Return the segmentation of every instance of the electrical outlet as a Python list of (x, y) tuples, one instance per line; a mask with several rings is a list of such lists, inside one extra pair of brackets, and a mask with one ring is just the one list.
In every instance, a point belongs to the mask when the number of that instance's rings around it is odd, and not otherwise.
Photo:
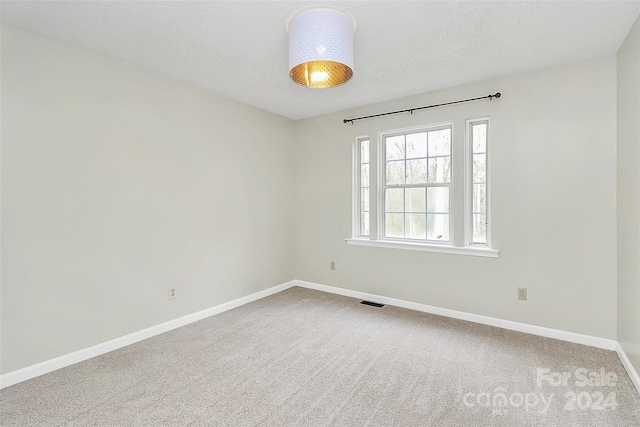
[(518, 296), (518, 300), (526, 301), (527, 299), (527, 288), (518, 288), (517, 294)]
[(331, 261), (330, 264), (330, 269), (334, 271), (336, 270), (335, 261)]
[(176, 298), (176, 289), (174, 288), (170, 288), (168, 291), (168, 299), (172, 299)]

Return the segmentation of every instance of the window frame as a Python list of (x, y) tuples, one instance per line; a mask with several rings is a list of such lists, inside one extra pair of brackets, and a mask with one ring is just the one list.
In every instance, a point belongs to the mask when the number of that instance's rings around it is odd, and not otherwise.
[[(465, 246), (469, 247), (484, 248), (491, 248), (491, 181), (490, 174), (491, 170), (490, 151), (491, 132), (490, 127), (490, 116), (478, 118), (467, 119), (465, 123), (466, 134), (465, 137), (465, 228), (464, 232)], [(486, 243), (478, 243), (473, 241), (473, 154), (473, 137), (472, 126), (486, 123), (485, 171), (485, 196), (486, 204), (485, 211)]]
[[(352, 195), (353, 205), (352, 210), (353, 214), (352, 223), (352, 235), (356, 238), (370, 238), (371, 234), (371, 163), (371, 138), (367, 135), (363, 135), (355, 138), (353, 146), (353, 176)], [(369, 235), (362, 234), (361, 221), (361, 215), (363, 212), (361, 209), (361, 174), (362, 170), (361, 145), (363, 141), (368, 141), (369, 145), (369, 173)]]
[[(442, 122), (382, 131), (377, 132), (377, 138), (372, 138), (368, 135), (356, 136), (352, 144), (353, 179), (352, 188), (352, 237), (344, 239), (350, 245), (430, 252), (492, 258), (498, 258), (500, 251), (492, 246), (491, 229), (491, 217), (490, 116), (468, 119), (456, 119)], [(382, 237), (385, 232), (384, 215), (385, 209), (386, 165), (383, 138), (389, 136), (415, 133), (421, 131), (451, 127), (451, 172), (449, 185), (449, 240), (445, 241)], [(473, 149), (470, 132), (471, 125), (487, 121), (486, 170), (487, 191), (486, 200), (486, 224), (487, 244), (472, 243), (472, 182)], [(360, 141), (369, 140), (369, 237), (360, 234), (361, 154)], [(465, 126), (462, 136), (455, 130)], [(462, 137), (464, 141), (457, 140)]]
[[(453, 152), (454, 126), (452, 122), (443, 122), (434, 124), (417, 126), (380, 132), (378, 133), (377, 150), (378, 160), (377, 167), (378, 183), (377, 194), (378, 204), (376, 207), (378, 221), (377, 230), (380, 241), (416, 244), (427, 244), (432, 245), (453, 246), (454, 239), (453, 216), (453, 171), (454, 157)], [(443, 183), (429, 184), (428, 181), (424, 184), (387, 185), (386, 180), (386, 139), (395, 136), (406, 135), (423, 132), (427, 133), (445, 129), (450, 129), (450, 178), (448, 183)], [(385, 197), (387, 188), (425, 188), (425, 193), (429, 187), (447, 187), (449, 190), (449, 225), (448, 229), (449, 235), (449, 240), (414, 239), (405, 237), (391, 237), (386, 235), (386, 201)], [(428, 219), (428, 214), (425, 207), (425, 214)], [(429, 158), (427, 150), (427, 165)]]

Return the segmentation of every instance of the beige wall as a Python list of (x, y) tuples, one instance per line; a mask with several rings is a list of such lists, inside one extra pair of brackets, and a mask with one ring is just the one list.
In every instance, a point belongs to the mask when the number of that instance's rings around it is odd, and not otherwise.
[(618, 174), (617, 189), (618, 202), (617, 206), (618, 248), (618, 339), (636, 370), (640, 373), (640, 18), (635, 23), (618, 53), (617, 72), (618, 96), (617, 111), (618, 119), (617, 170)]
[[(293, 122), (283, 118), (111, 59), (2, 25), (2, 165), (2, 231), (1, 373), (6, 373), (225, 302), (293, 279)], [(178, 297), (168, 301), (169, 287), (177, 287)]]
[[(638, 299), (639, 286), (626, 286), (621, 278), (638, 272), (619, 255), (616, 271), (616, 243), (634, 245), (637, 260), (638, 240), (619, 238), (628, 228), (616, 231), (616, 60), (614, 56), (459, 87), (295, 122), (104, 57), (6, 26), (2, 26), (2, 189), (2, 231), (1, 373), (7, 372), (74, 351), (297, 278), (446, 308), (614, 339), (618, 327), (627, 352), (640, 342), (633, 334), (639, 305), (622, 307), (616, 324), (616, 273), (620, 274), (617, 291)], [(491, 115), (492, 137), (493, 242), (502, 254), (496, 259), (346, 245), (344, 239), (351, 234), (351, 144), (355, 137), (385, 130), (446, 121), (454, 121), (454, 161), (462, 155), (464, 120)], [(343, 125), (344, 118), (489, 94), (501, 90), (502, 98)], [(619, 103), (631, 101), (637, 118), (638, 98), (621, 98), (621, 63), (639, 64), (625, 50), (637, 45), (638, 23), (618, 58), (618, 133), (622, 125), (637, 142), (638, 136)], [(638, 207), (638, 184), (618, 178), (618, 191), (631, 192), (618, 200), (618, 221), (639, 228), (620, 208)], [(637, 173), (639, 163), (618, 157), (620, 172)], [(516, 301), (516, 287), (528, 287), (529, 302)], [(618, 139), (618, 149), (637, 150), (638, 146)], [(168, 287), (177, 287), (179, 298), (167, 300)], [(336, 261), (337, 271), (329, 271), (329, 261)], [(455, 225), (460, 232), (463, 220), (458, 215)], [(635, 185), (624, 191), (625, 181)]]
[[(304, 280), (457, 310), (612, 339), (616, 337), (616, 57), (607, 57), (556, 68), (501, 78), (296, 122), (296, 278)], [(344, 239), (351, 235), (352, 142), (356, 136), (369, 135), (375, 140), (379, 131), (447, 121), (454, 122), (454, 162), (460, 163), (465, 119), (491, 116), (493, 241), (501, 252), (498, 259), (347, 245)], [(343, 118), (389, 111), (485, 95), (501, 91), (503, 98), (357, 122), (353, 125), (341, 123)], [(528, 287), (528, 302), (517, 301), (516, 287)], [(462, 229), (462, 216), (456, 218), (457, 232)], [(331, 271), (328, 264), (336, 261), (336, 271)], [(462, 179), (459, 167), (453, 179)]]

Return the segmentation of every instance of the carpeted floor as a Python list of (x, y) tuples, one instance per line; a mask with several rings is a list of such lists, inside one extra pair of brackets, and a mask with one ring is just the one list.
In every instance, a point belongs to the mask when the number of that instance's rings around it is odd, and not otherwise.
[(236, 309), (0, 391), (0, 426), (339, 426), (572, 426), (605, 427), (640, 426), (640, 399), (615, 352), (607, 351), (389, 306), (377, 308), (359, 304), (358, 300), (296, 287)]

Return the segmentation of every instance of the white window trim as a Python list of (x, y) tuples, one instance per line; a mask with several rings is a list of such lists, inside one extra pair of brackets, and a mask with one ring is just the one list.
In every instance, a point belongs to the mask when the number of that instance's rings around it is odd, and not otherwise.
[[(465, 147), (465, 205), (465, 227), (464, 232), (465, 246), (472, 248), (491, 248), (491, 180), (490, 175), (491, 171), (490, 162), (491, 141), (490, 132), (490, 117), (483, 117), (466, 120)], [(486, 243), (473, 243), (473, 227), (472, 223), (473, 219), (473, 202), (472, 198), (473, 192), (473, 149), (471, 127), (475, 124), (487, 123), (486, 134), (486, 237)]]
[[(355, 236), (359, 238), (368, 238), (369, 236), (365, 236), (361, 234), (360, 220), (361, 216), (361, 163), (361, 142), (365, 140), (369, 140), (369, 178), (370, 184), (369, 189), (369, 196), (371, 201), (371, 140), (369, 136), (364, 135), (356, 137), (353, 146), (353, 152), (352, 156), (353, 160), (353, 167), (352, 200), (352, 236)], [(369, 212), (371, 218), (371, 206), (369, 206)], [(371, 236), (371, 223), (369, 229), (370, 234)]]
[(454, 157), (453, 150), (454, 130), (454, 126), (453, 122), (443, 122), (434, 124), (424, 125), (379, 132), (377, 144), (377, 157), (378, 181), (377, 196), (378, 204), (376, 208), (378, 221), (377, 226), (377, 232), (380, 237), (380, 241), (396, 243), (406, 243), (422, 245), (435, 245), (436, 247), (449, 246), (453, 246), (454, 239), (453, 220), (453, 215), (454, 203), (452, 203), (454, 193), (453, 174), (452, 172), (450, 180), (447, 184), (431, 185), (427, 184), (424, 188), (433, 187), (449, 187), (449, 240), (440, 242), (436, 240), (414, 240), (407, 238), (401, 238), (387, 237), (385, 230), (385, 203), (386, 173), (382, 173), (382, 168), (386, 168), (385, 143), (385, 138), (419, 132), (426, 132), (435, 131), (443, 129), (451, 129), (450, 165), (453, 171)]
[[(490, 193), (491, 175), (490, 160), (490, 125), (487, 129), (487, 244), (477, 244), (470, 243), (472, 239), (472, 226), (471, 222), (472, 214), (472, 190), (470, 177), (472, 161), (472, 146), (469, 137), (470, 124), (485, 121), (489, 122), (489, 116), (465, 120), (464, 163), (464, 181), (463, 185), (464, 197), (464, 236), (463, 246), (454, 246), (456, 229), (452, 228), (455, 220), (454, 212), (456, 187), (453, 183), (453, 173), (450, 187), (450, 241), (445, 242), (429, 241), (394, 240), (390, 238), (378, 239), (384, 232), (384, 195), (380, 188), (384, 188), (385, 174), (378, 173), (384, 158), (383, 145), (383, 138), (395, 134), (407, 133), (446, 126), (451, 126), (452, 132), (451, 165), (454, 165), (454, 142), (455, 123), (451, 121), (378, 132), (375, 148), (371, 145), (375, 142), (368, 136), (357, 136), (353, 144), (353, 169), (354, 173), (352, 189), (353, 195), (353, 214), (352, 237), (344, 240), (350, 245), (451, 254), (491, 258), (499, 258), (500, 249), (491, 248), (491, 223), (490, 218), (491, 212)], [(369, 207), (370, 217), (370, 236), (360, 236), (360, 146), (359, 141), (369, 139), (370, 191), (369, 196), (370, 200), (376, 200), (378, 205), (373, 208)], [(374, 151), (376, 156), (371, 156)]]
[(469, 246), (454, 246), (448, 242), (440, 244), (434, 243), (403, 242), (386, 240), (373, 240), (362, 238), (348, 238), (344, 240), (350, 245), (365, 246), (398, 249), (453, 254), (475, 256), (481, 257), (498, 258), (499, 254), (499, 250), (479, 245)]

